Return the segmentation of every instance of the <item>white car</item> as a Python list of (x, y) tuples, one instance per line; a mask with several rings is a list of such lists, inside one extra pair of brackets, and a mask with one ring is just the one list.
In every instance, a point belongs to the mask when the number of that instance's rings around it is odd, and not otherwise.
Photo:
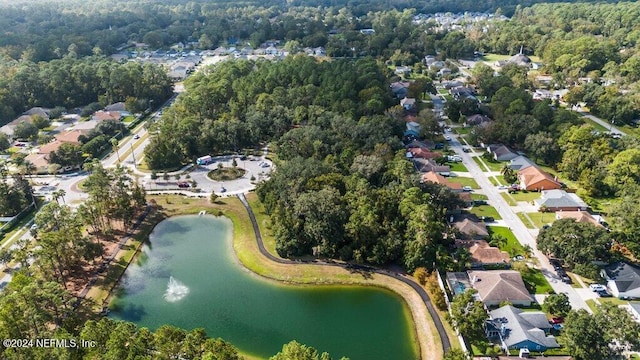
[(446, 141), (451, 141), (451, 137), (450, 136), (446, 136), (444, 137)]
[(589, 287), (592, 291), (596, 292), (597, 291), (606, 291), (606, 287), (604, 285), (600, 284), (590, 284)]
[(474, 190), (469, 186), (464, 186), (463, 185), (462, 190), (466, 192), (470, 192)]

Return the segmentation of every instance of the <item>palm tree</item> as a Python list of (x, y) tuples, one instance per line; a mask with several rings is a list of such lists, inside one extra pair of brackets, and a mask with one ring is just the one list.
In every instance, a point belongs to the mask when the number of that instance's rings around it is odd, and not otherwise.
[(501, 175), (502, 173), (504, 179), (507, 183), (511, 184), (517, 181), (517, 177), (515, 172), (509, 165), (505, 163), (504, 167), (501, 170)]
[(66, 191), (63, 189), (58, 189), (52, 193), (52, 198), (58, 203), (59, 203), (59, 199), (62, 199), (64, 205), (65, 204), (66, 204), (64, 197), (66, 195)]
[(25, 173), (30, 177), (31, 177), (33, 173), (37, 171), (37, 169), (35, 165), (30, 161), (26, 160), (28, 161), (25, 161), (23, 167), (24, 165)]
[(111, 140), (111, 144), (112, 146), (115, 150), (118, 158), (118, 162), (120, 162), (119, 152), (119, 148), (118, 144), (119, 144), (118, 140), (116, 138), (112, 138)]

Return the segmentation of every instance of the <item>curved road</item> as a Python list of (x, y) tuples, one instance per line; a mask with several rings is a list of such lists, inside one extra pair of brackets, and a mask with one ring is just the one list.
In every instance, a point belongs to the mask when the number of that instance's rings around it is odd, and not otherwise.
[[(349, 268), (353, 267), (391, 277), (400, 281), (412, 287), (420, 296), (424, 302), (433, 320), (441, 339), (443, 350), (446, 353), (451, 347), (450, 341), (439, 316), (432, 304), (429, 297), (424, 288), (415, 282), (409, 279), (404, 277), (397, 273), (365, 266), (346, 264), (331, 263), (315, 260), (313, 261), (302, 261), (302, 263), (315, 265), (334, 266), (345, 268)], [(238, 197), (246, 209), (249, 215), (254, 231), (260, 252), (264, 256), (270, 260), (282, 264), (300, 264), (300, 262), (276, 257), (269, 253), (265, 247), (258, 224), (252, 209), (249, 204), (244, 194), (237, 194)]]

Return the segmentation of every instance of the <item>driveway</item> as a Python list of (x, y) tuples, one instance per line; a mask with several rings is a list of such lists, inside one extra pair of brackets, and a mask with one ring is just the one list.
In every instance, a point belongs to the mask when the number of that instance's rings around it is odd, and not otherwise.
[(548, 258), (537, 249), (536, 240), (500, 194), (498, 189), (490, 183), (486, 173), (483, 172), (468, 153), (463, 152), (462, 146), (458, 140), (457, 136), (452, 136), (450, 143), (451, 148), (463, 158), (463, 163), (469, 171), (471, 175), (482, 189), (485, 195), (487, 195), (489, 204), (493, 205), (514, 234), (521, 244), (530, 246), (533, 250), (534, 256), (539, 259), (540, 269), (556, 293), (565, 292), (568, 296), (571, 304), (574, 309), (584, 309), (591, 312), (583, 298), (571, 286), (560, 281), (553, 268), (549, 263)]

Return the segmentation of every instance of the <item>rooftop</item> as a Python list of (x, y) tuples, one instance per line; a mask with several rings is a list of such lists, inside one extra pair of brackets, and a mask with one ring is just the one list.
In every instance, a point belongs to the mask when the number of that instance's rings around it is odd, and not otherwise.
[(514, 270), (492, 270), (490, 271), (468, 271), (469, 277), (473, 286), (478, 292), (480, 299), (484, 302), (517, 301), (533, 301), (533, 298), (526, 288), (520, 273)]

